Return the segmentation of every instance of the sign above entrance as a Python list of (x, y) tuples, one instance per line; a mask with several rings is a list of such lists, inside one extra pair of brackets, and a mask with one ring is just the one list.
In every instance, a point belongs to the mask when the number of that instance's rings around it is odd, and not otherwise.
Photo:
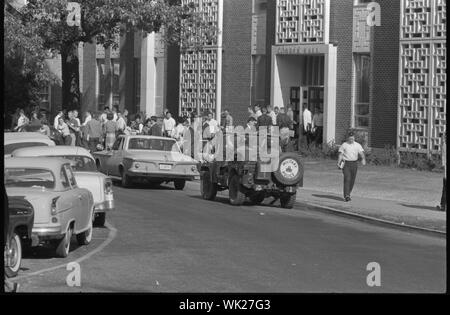
[(322, 45), (288, 45), (272, 46), (272, 54), (299, 55), (323, 54), (324, 54), (328, 53), (329, 49), (329, 45), (325, 44), (320, 44)]

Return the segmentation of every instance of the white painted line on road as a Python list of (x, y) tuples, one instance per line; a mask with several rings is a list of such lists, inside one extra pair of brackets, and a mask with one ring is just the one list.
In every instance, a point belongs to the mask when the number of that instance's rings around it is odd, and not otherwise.
[[(108, 244), (112, 242), (112, 240), (116, 237), (117, 233), (117, 229), (107, 222), (106, 221), (105, 226), (109, 229), (109, 233), (107, 239), (101, 243), (98, 247), (74, 261), (75, 262), (80, 263), (85, 260), (89, 258), (93, 255), (99, 252), (105, 248)], [(61, 268), (65, 268), (67, 266), (67, 262), (66, 264), (63, 264), (48, 268), (40, 270), (37, 271), (12, 278), (13, 281), (19, 280), (33, 276), (39, 275), (43, 273), (45, 273), (56, 270)]]

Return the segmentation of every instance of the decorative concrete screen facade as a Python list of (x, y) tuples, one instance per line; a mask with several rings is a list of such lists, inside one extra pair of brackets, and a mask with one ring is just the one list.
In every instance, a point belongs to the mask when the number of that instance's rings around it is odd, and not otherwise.
[(402, 0), (401, 7), (400, 46), (399, 100), (398, 146), (399, 150), (407, 150), (424, 153), (437, 153), (441, 148), (441, 135), (446, 129), (446, 0)]
[[(222, 46), (220, 32), (212, 43), (205, 42), (199, 50), (190, 49), (189, 47), (184, 51), (181, 52), (180, 61), (180, 114), (188, 109), (198, 110), (200, 113), (205, 110), (209, 110), (216, 113), (217, 118), (219, 118), (220, 108), (221, 66)], [(182, 4), (195, 3), (197, 12), (201, 12), (205, 20), (212, 26), (220, 30), (223, 11), (223, 0), (182, 0)]]
[(319, 43), (328, 43), (328, 27), (325, 27), (326, 14), (329, 9), (329, 0), (277, 0), (276, 44), (296, 44)]

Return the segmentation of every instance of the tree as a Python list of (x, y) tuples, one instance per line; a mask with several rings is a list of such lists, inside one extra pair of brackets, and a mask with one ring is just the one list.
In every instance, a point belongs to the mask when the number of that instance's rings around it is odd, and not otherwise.
[(49, 57), (49, 53), (43, 47), (42, 39), (37, 34), (35, 28), (30, 25), (27, 28), (21, 21), (21, 14), (11, 5), (5, 2), (4, 9), (4, 99), (6, 113), (18, 108), (24, 108), (39, 104), (39, 91), (46, 85), (56, 79), (51, 73), (48, 68), (45, 59)]
[[(80, 9), (80, 26), (71, 26), (67, 22), (67, 18), (72, 18), (67, 9), (68, 1), (64, 0), (30, 0), (22, 10), (23, 18), (23, 23), (27, 28), (30, 24), (37, 32), (42, 40), (43, 47), (57, 53), (61, 53), (62, 67), (62, 100), (64, 108), (80, 108), (80, 99), (77, 48), (80, 43), (90, 43), (94, 41), (108, 47), (117, 47), (116, 39), (117, 35), (122, 35), (129, 31), (137, 31), (142, 30), (143, 34), (158, 32), (163, 29), (164, 39), (168, 44), (195, 45), (214, 37), (215, 31), (203, 20), (201, 15), (195, 9), (194, 4), (182, 5), (179, 0), (79, 0)], [(191, 32), (192, 29), (202, 30), (200, 32)]]

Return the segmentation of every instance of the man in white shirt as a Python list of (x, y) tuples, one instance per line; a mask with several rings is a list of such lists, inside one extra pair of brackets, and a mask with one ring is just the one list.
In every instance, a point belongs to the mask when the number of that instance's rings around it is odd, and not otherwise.
[(303, 119), (303, 132), (306, 137), (307, 141), (307, 145), (309, 146), (312, 140), (312, 115), (309, 109), (308, 108), (307, 104), (304, 104)]
[(268, 114), (272, 119), (272, 125), (276, 126), (275, 125), (277, 124), (276, 120), (277, 116), (273, 109), (272, 110), (272, 106), (269, 105), (267, 106)]
[(171, 112), (167, 111), (165, 117), (163, 121), (162, 132), (163, 130), (163, 135), (167, 137), (172, 137), (176, 125), (176, 121), (172, 118)]
[(59, 123), (59, 118), (62, 117), (63, 117), (63, 111), (58, 111), (58, 112), (55, 118), (54, 119), (54, 123), (53, 125), (55, 129), (58, 129)]
[(86, 126), (87, 123), (92, 119), (92, 115), (91, 115), (90, 111), (87, 111), (85, 114), (85, 119), (82, 125), (82, 126)]
[(208, 112), (207, 117), (207, 122), (209, 126), (211, 135), (212, 134), (215, 134), (218, 130), (218, 122), (213, 118), (213, 114), (212, 112)]
[(120, 134), (124, 132), (126, 127), (126, 123), (121, 112), (119, 111), (118, 110), (117, 115), (118, 117), (116, 122), (117, 124), (117, 128)]
[(261, 109), (259, 105), (255, 105), (255, 111), (256, 119), (260, 117), (262, 114), (262, 113)]
[(338, 167), (343, 170), (344, 180), (344, 198), (346, 202), (351, 201), (351, 194), (355, 181), (358, 165), (357, 163), (360, 156), (362, 160), (362, 165), (366, 165), (364, 150), (360, 144), (355, 141), (354, 132), (349, 132), (347, 141), (342, 144), (339, 149)]

